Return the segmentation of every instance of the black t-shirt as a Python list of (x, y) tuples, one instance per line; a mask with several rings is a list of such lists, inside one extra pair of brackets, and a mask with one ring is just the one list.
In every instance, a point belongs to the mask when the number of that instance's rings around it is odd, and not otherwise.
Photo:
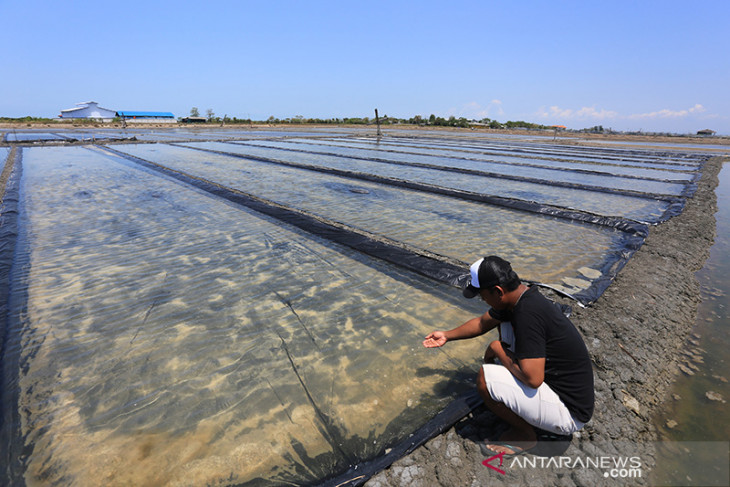
[(578, 420), (585, 423), (592, 417), (594, 406), (594, 388), (592, 364), (584, 341), (571, 321), (562, 313), (557, 305), (540, 294), (537, 287), (531, 287), (522, 295), (512, 312), (504, 311), (490, 310), (490, 315), (501, 321), (511, 321), (515, 336), (515, 354), (517, 359), (546, 358), (544, 380), (558, 395), (574, 417)]

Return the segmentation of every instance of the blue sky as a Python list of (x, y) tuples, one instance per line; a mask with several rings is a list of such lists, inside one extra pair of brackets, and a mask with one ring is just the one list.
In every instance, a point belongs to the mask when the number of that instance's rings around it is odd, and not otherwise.
[(730, 135), (730, 45), (728, 1), (507, 2), (385, 1), (131, 1), (121, 2), (0, 0), (0, 116), (55, 116), (79, 102), (91, 100), (114, 110), (172, 111), (177, 116), (188, 115), (192, 107), (238, 118), (373, 116), (376, 107), (380, 114), (408, 118), (414, 115), (521, 120), (579, 128), (601, 125), (615, 129), (691, 133), (706, 127)]

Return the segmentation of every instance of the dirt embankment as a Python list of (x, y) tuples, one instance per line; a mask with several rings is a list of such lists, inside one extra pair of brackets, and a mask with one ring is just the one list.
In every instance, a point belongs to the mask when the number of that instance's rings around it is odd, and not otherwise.
[[(647, 484), (654, 457), (651, 441), (658, 439), (650, 417), (665, 399), (682, 359), (680, 354), (693, 327), (700, 298), (700, 288), (694, 273), (703, 267), (714, 239), (716, 202), (715, 189), (723, 159), (716, 156), (706, 164), (696, 195), (688, 202), (683, 213), (666, 223), (652, 228), (646, 242), (628, 263), (602, 297), (588, 309), (574, 308), (573, 321), (582, 333), (594, 363), (596, 408), (593, 418), (573, 439), (570, 444), (554, 445), (553, 454), (575, 457), (586, 456), (586, 452), (608, 455), (639, 455), (642, 460), (642, 478), (632, 479), (632, 484)], [(481, 464), (485, 459), (476, 442), (498, 436), (505, 425), (482, 407), (447, 432), (435, 438), (369, 480), (366, 485), (370, 487), (393, 486), (551, 485), (569, 486), (594, 485), (624, 485), (613, 478), (605, 478), (601, 469), (507, 468), (503, 475)]]

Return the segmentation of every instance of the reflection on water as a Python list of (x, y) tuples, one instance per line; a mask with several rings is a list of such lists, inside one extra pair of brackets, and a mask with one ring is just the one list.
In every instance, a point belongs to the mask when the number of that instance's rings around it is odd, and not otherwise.
[[(683, 157), (674, 157), (663, 155), (654, 155), (649, 151), (643, 149), (640, 153), (617, 150), (607, 150), (601, 155), (601, 149), (594, 148), (574, 147), (570, 148), (550, 145), (511, 143), (474, 143), (474, 141), (440, 142), (427, 140), (401, 139), (395, 138), (381, 142), (376, 142), (377, 146), (416, 147), (440, 148), (451, 150), (476, 150), (486, 154), (509, 154), (520, 153), (542, 158), (566, 158), (577, 161), (600, 163), (611, 162), (644, 167), (663, 168), (696, 168), (698, 164), (694, 156)], [(373, 147), (372, 139), (367, 142), (361, 141), (362, 147)], [(334, 140), (327, 143), (348, 144), (350, 143)]]
[[(404, 159), (408, 158), (412, 161), (443, 166), (462, 167), (498, 174), (518, 177), (539, 179), (548, 183), (559, 181), (569, 183), (585, 185), (593, 187), (631, 190), (649, 193), (678, 195), (682, 192), (683, 184), (661, 182), (609, 176), (618, 176), (619, 172), (615, 167), (613, 173), (606, 171), (602, 174), (595, 175), (590, 173), (562, 170), (558, 168), (527, 166), (530, 161), (526, 159), (517, 160), (512, 164), (496, 164), (488, 161), (470, 162), (451, 158), (447, 156), (439, 158), (426, 158), (411, 154), (406, 154)], [(386, 153), (387, 158), (392, 158), (391, 153)]]
[(61, 140), (64, 138), (61, 136), (53, 133), (34, 132), (30, 133), (7, 133), (5, 137), (6, 141), (11, 142), (25, 142), (32, 141), (55, 140)]
[(10, 334), (19, 335), (19, 345), (7, 351), (17, 370), (23, 441), (33, 449), (27, 460), (27, 485), (67, 484), (194, 485), (239, 482), (253, 478), (312, 479), (378, 453), (436, 412), (457, 392), (471, 387), (472, 370), (482, 352), (479, 340), (436, 352), (419, 347), (421, 338), (433, 328), (457, 325), (474, 314), (453, 291), (290, 230), (176, 183), (80, 148), (25, 150), (19, 261), (27, 262), (16, 284)]
[(581, 189), (556, 187), (552, 185), (447, 172), (421, 168), (348, 159), (303, 153), (294, 153), (234, 144), (212, 143), (192, 143), (188, 146), (206, 148), (244, 155), (254, 155), (301, 163), (369, 173), (399, 179), (407, 179), (460, 190), (519, 199), (583, 210), (603, 215), (618, 216), (644, 221), (658, 221), (668, 207), (668, 202), (647, 198), (633, 197)]
[(330, 219), (465, 262), (471, 262), (488, 253), (506, 256), (516, 268), (529, 269), (529, 278), (562, 287), (571, 293), (590, 287), (591, 281), (577, 269), (584, 268), (602, 270), (607, 257), (623, 251), (627, 234), (610, 228), (578, 224), (555, 218), (543, 218), (533, 214), (425, 193), (318, 173), (304, 170), (159, 144), (125, 145), (123, 151), (148, 160), (266, 198), (285, 205), (303, 209)]
[[(698, 320), (690, 340), (685, 346), (685, 362), (665, 406), (665, 410), (655, 418), (656, 425), (668, 441), (719, 441), (726, 442), (730, 440), (730, 409), (726, 406), (730, 398), (730, 371), (728, 352), (730, 348), (730, 311), (728, 307), (730, 292), (730, 167), (726, 163), (720, 173), (720, 181), (716, 190), (718, 211), (716, 215), (716, 238), (705, 266), (697, 275), (701, 285), (702, 302), (698, 311)], [(719, 485), (702, 483), (704, 470), (711, 477), (714, 466), (703, 464), (699, 458), (690, 465), (681, 463), (682, 455), (670, 455), (664, 461), (656, 479), (659, 484), (690, 475), (694, 480), (693, 485)]]
[(477, 152), (460, 153), (457, 149), (445, 150), (430, 148), (394, 147), (385, 148), (378, 144), (369, 148), (354, 148), (341, 142), (337, 145), (299, 139), (299, 140), (285, 139), (287, 140), (254, 140), (242, 142), (244, 144), (265, 147), (275, 147), (292, 150), (307, 150), (333, 154), (339, 154), (363, 158), (374, 157), (390, 160), (408, 162), (416, 161), (450, 167), (488, 170), (504, 168), (505, 164), (521, 166), (552, 168), (571, 170), (588, 170), (611, 175), (625, 175), (659, 179), (669, 179), (690, 181), (694, 174), (686, 170), (665, 170), (617, 164), (574, 162), (566, 160), (540, 159), (504, 155), (494, 156), (481, 155)]

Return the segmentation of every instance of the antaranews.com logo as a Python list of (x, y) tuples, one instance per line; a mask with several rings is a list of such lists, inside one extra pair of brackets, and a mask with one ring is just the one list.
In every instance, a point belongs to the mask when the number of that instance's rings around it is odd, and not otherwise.
[(643, 473), (641, 457), (635, 456), (574, 456), (539, 457), (533, 456), (519, 456), (508, 459), (504, 459), (505, 453), (500, 453), (486, 459), (481, 464), (500, 474), (506, 475), (507, 470), (532, 468), (533, 469), (558, 469), (563, 470), (586, 469), (599, 470), (603, 471), (603, 477), (609, 478), (641, 478)]
[(650, 442), (613, 442), (609, 443), (593, 442), (574, 442), (572, 451), (563, 450), (552, 456), (530, 454), (511, 456), (501, 453), (486, 458), (482, 463), (494, 476), (506, 476), (526, 470), (542, 470), (558, 473), (578, 472), (585, 483), (590, 479), (598, 485), (604, 479), (610, 482), (605, 485), (633, 485), (637, 483), (678, 487), (730, 487), (730, 441)]

